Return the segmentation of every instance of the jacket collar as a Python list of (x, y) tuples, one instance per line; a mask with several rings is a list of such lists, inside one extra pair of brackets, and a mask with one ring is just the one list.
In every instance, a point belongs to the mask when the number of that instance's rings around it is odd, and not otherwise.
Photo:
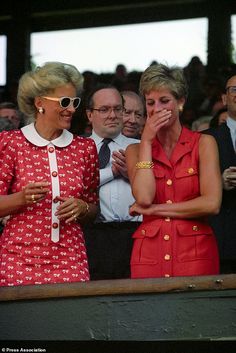
[(182, 130), (177, 143), (174, 149), (170, 161), (167, 157), (159, 141), (156, 139), (153, 144), (153, 157), (160, 162), (170, 167), (172, 167), (172, 165), (176, 164), (178, 160), (182, 158), (185, 154), (189, 153), (192, 150), (193, 132), (188, 129), (182, 126)]

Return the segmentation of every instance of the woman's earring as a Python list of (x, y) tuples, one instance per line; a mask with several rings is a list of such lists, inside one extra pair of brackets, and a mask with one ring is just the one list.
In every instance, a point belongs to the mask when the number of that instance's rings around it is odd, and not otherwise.
[(179, 106), (179, 112), (182, 112), (183, 110), (183, 106)]
[(42, 114), (45, 112), (43, 107), (39, 107), (38, 110), (39, 113)]

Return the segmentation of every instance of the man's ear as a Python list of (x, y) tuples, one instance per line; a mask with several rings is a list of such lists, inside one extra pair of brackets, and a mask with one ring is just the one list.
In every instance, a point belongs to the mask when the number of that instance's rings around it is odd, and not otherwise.
[(223, 94), (221, 95), (222, 101), (225, 107), (227, 105), (226, 98), (227, 100), (226, 95), (227, 94)]
[(86, 113), (87, 117), (90, 122), (91, 123), (92, 123), (92, 119), (93, 121), (92, 116), (92, 111), (90, 109), (86, 109)]

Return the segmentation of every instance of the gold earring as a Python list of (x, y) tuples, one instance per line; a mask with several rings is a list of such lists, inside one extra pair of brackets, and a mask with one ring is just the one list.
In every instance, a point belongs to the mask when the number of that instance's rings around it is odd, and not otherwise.
[(179, 106), (179, 112), (182, 112), (183, 110), (183, 106)]

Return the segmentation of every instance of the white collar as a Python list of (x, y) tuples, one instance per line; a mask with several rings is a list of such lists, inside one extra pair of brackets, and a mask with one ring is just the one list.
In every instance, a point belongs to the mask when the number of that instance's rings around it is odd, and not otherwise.
[(69, 145), (72, 142), (73, 138), (73, 134), (68, 131), (69, 130), (64, 129), (62, 133), (59, 137), (55, 139), (50, 141), (45, 139), (39, 135), (35, 128), (34, 123), (31, 123), (31, 124), (24, 126), (21, 130), (27, 140), (33, 144), (39, 147), (43, 147), (48, 145), (51, 144), (55, 145), (57, 147), (65, 147)]
[[(93, 129), (92, 134), (90, 137), (93, 138), (96, 144), (97, 145), (101, 144), (103, 140), (103, 138), (97, 135), (94, 131)], [(112, 138), (113, 142), (118, 143), (116, 144), (121, 144), (122, 138), (123, 136), (120, 132), (116, 137)]]

